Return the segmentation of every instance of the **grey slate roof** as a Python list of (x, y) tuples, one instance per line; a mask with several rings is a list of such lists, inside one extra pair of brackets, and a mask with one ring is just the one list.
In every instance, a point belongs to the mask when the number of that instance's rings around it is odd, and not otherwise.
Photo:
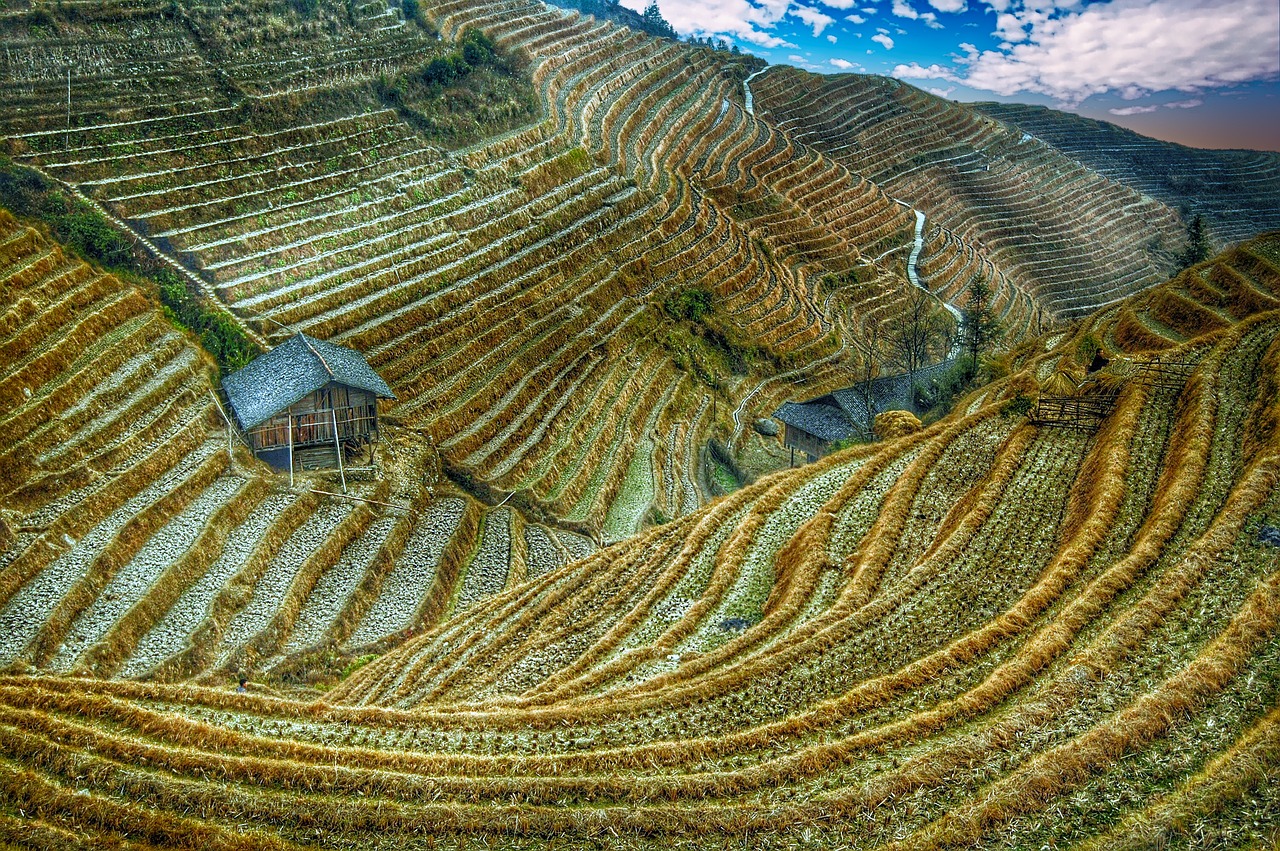
[(849, 417), (840, 408), (814, 402), (800, 403), (786, 402), (772, 415), (783, 422), (824, 440), (832, 441), (845, 439), (855, 434), (857, 430)]
[[(779, 420), (825, 440), (842, 440), (860, 432), (859, 424), (868, 420), (864, 398), (858, 385), (849, 388), (839, 389), (803, 402), (785, 402), (772, 416)], [(870, 383), (872, 403), (877, 412), (892, 410), (912, 410), (912, 383), (926, 384), (952, 367), (956, 361), (948, 359), (917, 371), (913, 380), (904, 374), (873, 379)]]
[(332, 381), (368, 391), (381, 398), (395, 398), (390, 388), (358, 352), (299, 333), (269, 352), (255, 359), (242, 369), (224, 378), (222, 384), (232, 411), (244, 429), (251, 429)]

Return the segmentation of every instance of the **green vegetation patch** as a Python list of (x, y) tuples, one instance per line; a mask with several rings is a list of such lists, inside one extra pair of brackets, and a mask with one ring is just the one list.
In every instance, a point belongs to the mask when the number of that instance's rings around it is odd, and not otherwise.
[(55, 183), (36, 171), (0, 156), (0, 204), (25, 223), (33, 225), (67, 248), (71, 254), (96, 265), (137, 287), (157, 301), (172, 324), (195, 335), (224, 373), (238, 370), (261, 352), (228, 314), (209, 304), (205, 297), (187, 285), (177, 273), (157, 260), (135, 250), (133, 242), (90, 204), (66, 193)]
[(722, 312), (718, 297), (708, 288), (696, 286), (667, 293), (660, 303), (658, 321), (661, 327), (656, 334), (678, 365), (694, 374), (710, 387), (718, 388), (721, 378), (727, 375), (745, 375), (753, 368), (764, 367), (776, 370), (782, 366), (781, 360), (772, 351), (750, 339)]
[(442, 145), (460, 147), (529, 123), (540, 115), (539, 102), (522, 64), (512, 55), (500, 50), (488, 36), (476, 29), (466, 29), (453, 50), (395, 76), (382, 76), (373, 84), (379, 99), (426, 137)]

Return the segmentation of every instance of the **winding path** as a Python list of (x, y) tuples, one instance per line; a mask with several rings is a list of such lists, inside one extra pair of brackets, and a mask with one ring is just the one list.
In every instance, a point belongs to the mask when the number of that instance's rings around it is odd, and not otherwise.
[(765, 73), (771, 67), (766, 65), (765, 67), (749, 75), (743, 82), (745, 99), (745, 107), (748, 114), (754, 116), (753, 101), (753, 95), (750, 88), (750, 84), (751, 80)]
[[(912, 250), (909, 256), (907, 268), (907, 276), (912, 285), (922, 290), (929, 291), (920, 282), (917, 272), (917, 264), (924, 245), (923, 232), (926, 218), (923, 212), (900, 200), (894, 199), (897, 203), (912, 210), (916, 222)], [(962, 313), (955, 305), (942, 300), (942, 305), (955, 319), (958, 324), (964, 320)], [(954, 357), (954, 352), (948, 357)]]

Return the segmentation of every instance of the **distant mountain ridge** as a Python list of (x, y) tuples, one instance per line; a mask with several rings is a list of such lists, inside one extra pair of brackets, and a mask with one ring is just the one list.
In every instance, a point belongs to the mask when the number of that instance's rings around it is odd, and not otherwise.
[(1280, 153), (1248, 150), (1205, 150), (1150, 138), (1117, 125), (1039, 106), (979, 102), (968, 106), (1032, 135), (1105, 176), (1146, 193), (1187, 215), (1202, 214), (1219, 244), (1245, 240), (1259, 232), (1280, 228)]

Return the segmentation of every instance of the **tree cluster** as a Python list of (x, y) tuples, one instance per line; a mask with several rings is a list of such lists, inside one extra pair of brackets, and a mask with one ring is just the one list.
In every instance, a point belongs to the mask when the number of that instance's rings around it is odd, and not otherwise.
[(488, 65), (497, 65), (500, 61), (494, 44), (488, 36), (476, 29), (467, 29), (463, 34), (457, 51), (432, 59), (422, 70), (419, 75), (422, 83), (430, 87), (444, 87), (467, 76), (473, 69)]
[(888, 355), (892, 363), (902, 371), (911, 376), (929, 363), (931, 356), (947, 339), (949, 322), (939, 313), (932, 297), (924, 290), (916, 288), (911, 291), (903, 311), (896, 319), (886, 339)]

